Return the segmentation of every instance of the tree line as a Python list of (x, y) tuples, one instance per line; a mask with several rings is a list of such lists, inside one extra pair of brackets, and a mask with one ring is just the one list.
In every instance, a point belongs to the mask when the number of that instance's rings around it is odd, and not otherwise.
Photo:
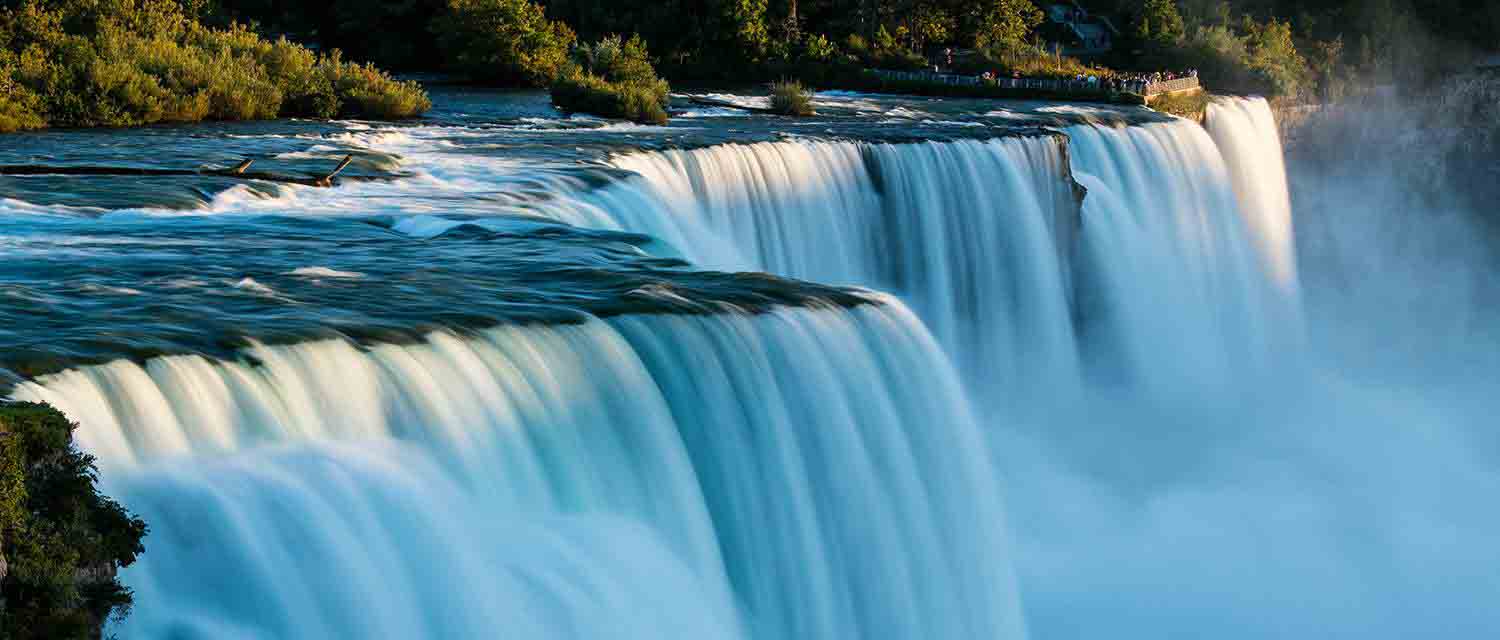
[[(1048, 2), (1040, 0), (509, 0), (333, 0), (316, 4), (289, 0), (220, 0), (211, 12), (218, 21), (253, 22), (266, 32), (345, 51), (347, 56), (401, 70), (465, 69), (465, 41), (453, 36), (462, 16), (480, 10), (512, 17), (512, 23), (494, 28), (514, 47), (515, 73), (492, 81), (542, 86), (575, 42), (594, 42), (611, 35), (642, 37), (662, 72), (677, 81), (712, 83), (793, 75), (812, 66), (847, 62), (909, 68), (927, 64), (935, 50), (952, 48), (982, 52), (990, 62), (1044, 58), (1039, 36)], [(1093, 14), (1107, 18), (1121, 33), (1112, 52), (1092, 62), (1119, 69), (1152, 70), (1166, 66), (1204, 68), (1227, 85), (1283, 93), (1335, 92), (1356, 79), (1386, 80), (1419, 78), (1468, 51), (1500, 48), (1500, 3), (1484, 0), (1095, 0), (1078, 3)]]
[[(1111, 52), (1081, 61), (1060, 56), (1043, 42), (1045, 1), (1036, 0), (364, 0), (0, 0), (0, 131), (51, 125), (84, 126), (287, 116), (406, 117), (428, 109), (427, 97), (416, 84), (398, 82), (384, 71), (445, 71), (487, 85), (544, 87), (564, 83), (574, 106), (611, 104), (657, 122), (665, 94), (657, 74), (594, 72), (587, 51), (625, 49), (679, 84), (719, 85), (790, 78), (814, 86), (858, 86), (858, 73), (867, 67), (908, 70), (948, 61), (939, 51), (962, 50), (955, 70), (1056, 77), (1107, 76), (1111, 71), (1196, 70), (1211, 88), (1313, 99), (1332, 99), (1373, 84), (1421, 85), (1468, 61), (1473, 52), (1500, 49), (1500, 3), (1487, 0), (1086, 0), (1079, 3), (1119, 32)], [(600, 83), (610, 74), (630, 81)]]

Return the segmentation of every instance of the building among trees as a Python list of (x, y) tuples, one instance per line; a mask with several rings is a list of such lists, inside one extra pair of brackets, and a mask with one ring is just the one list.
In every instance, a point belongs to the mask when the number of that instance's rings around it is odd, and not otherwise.
[(1108, 17), (1093, 14), (1075, 1), (1070, 0), (1066, 2), (1055, 2), (1045, 6), (1046, 22), (1037, 30), (1050, 49), (1072, 56), (1096, 56), (1105, 54), (1111, 51), (1120, 32)]

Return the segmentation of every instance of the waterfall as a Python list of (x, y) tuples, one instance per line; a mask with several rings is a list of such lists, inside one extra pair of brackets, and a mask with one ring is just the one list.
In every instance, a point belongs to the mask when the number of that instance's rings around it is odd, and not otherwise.
[[(538, 226), (532, 215), (583, 227), (639, 232), (642, 251), (682, 258), (694, 268), (769, 272), (826, 284), (868, 286), (880, 303), (844, 308), (819, 301), (752, 314), (719, 304), (714, 315), (643, 314), (429, 333), (411, 344), (358, 344), (343, 340), (254, 345), (224, 360), (186, 353), (76, 368), (19, 383), (16, 398), (49, 402), (80, 423), (78, 443), (99, 458), (107, 491), (152, 524), (147, 554), (124, 574), (141, 606), (115, 630), (122, 638), (479, 637), (499, 634), (529, 638), (1025, 638), (1017, 576), (1026, 580), (1027, 610), (1047, 638), (1189, 628), (1233, 636), (1205, 622), (1218, 612), (1253, 636), (1264, 610), (1234, 600), (1279, 584), (1237, 580), (1261, 559), (1297, 578), (1302, 555), (1232, 553), (1248, 546), (1245, 503), (1349, 511), (1344, 495), (1313, 496), (1258, 482), (1238, 452), (1283, 454), (1260, 440), (1303, 444), (1320, 472), (1341, 461), (1312, 457), (1352, 438), (1298, 441), (1295, 434), (1354, 431), (1341, 411), (1292, 413), (1315, 399), (1263, 381), (1276, 374), (1300, 381), (1286, 359), (1297, 350), (1297, 276), (1285, 176), (1264, 101), (1236, 100), (1211, 104), (1208, 130), (1184, 119), (1123, 127), (1080, 123), (1055, 134), (898, 144), (802, 139), (625, 153), (577, 174), (555, 169), (491, 200), (459, 196), (493, 186), (468, 155), (445, 158), (450, 175), (352, 187), (385, 198), (441, 184), (454, 201), (383, 204), (377, 229), (428, 239), (470, 225), (503, 235)], [(239, 212), (314, 210), (321, 215), (366, 215), (368, 205), (343, 190), (305, 190), (297, 203), (248, 197), (223, 206)], [(1327, 531), (1273, 512), (1277, 545)], [(1195, 621), (1168, 595), (1183, 585), (1210, 585), (1193, 602)], [(1002, 488), (1011, 498), (1016, 532), (1008, 529)], [(1183, 544), (1183, 530), (1208, 542)], [(1326, 398), (1364, 398), (1342, 389)]]
[(1069, 310), (1069, 263), (1078, 214), (1063, 141), (1056, 136), (904, 144), (877, 144), (797, 140), (623, 155), (614, 164), (641, 176), (628, 184), (590, 197), (587, 204), (561, 203), (544, 209), (547, 215), (578, 225), (637, 231), (661, 239), (693, 263), (711, 268), (760, 270), (819, 282), (853, 284), (896, 292), (912, 306), (962, 368), (994, 386), (1014, 389), (1064, 384), (1075, 375), (1076, 364)]
[(1298, 290), (1290, 199), (1283, 151), (1275, 119), (1265, 98), (1227, 98), (1211, 101), (1207, 109), (1206, 127), (1213, 139), (1229, 162), (1230, 176), (1257, 246), (1266, 259), (1276, 284), (1290, 294)]
[(147, 555), (124, 574), (142, 605), (117, 631), (123, 637), (479, 637), (501, 632), (519, 637), (752, 637), (1018, 638), (1024, 635), (1007, 548), (1003, 513), (986, 444), (936, 343), (898, 301), (847, 309), (778, 309), (760, 315), (628, 316), (559, 325), (503, 326), (470, 334), (434, 333), (418, 344), (360, 347), (338, 340), (250, 348), (235, 362), (180, 355), (69, 370), (21, 384), (15, 397), (50, 402), (81, 424), (77, 441), (100, 458), (110, 493), (142, 514), (153, 526)]
[(1180, 121), (1121, 128), (1080, 125), (1069, 129), (1076, 178), (1089, 190), (1083, 209), (1080, 260), (1080, 316), (1091, 359), (1117, 376), (1162, 390), (1183, 385), (1232, 384), (1231, 380), (1263, 365), (1295, 332), (1284, 309), (1291, 301), (1271, 288), (1265, 257), (1255, 248), (1245, 216), (1246, 204), (1238, 198), (1230, 178), (1230, 165), (1208, 134), (1195, 123)]
[[(1251, 121), (1213, 126), (1236, 131), (1223, 143), (1187, 119), (1125, 127), (1083, 123), (1068, 128), (1065, 135), (905, 144), (879, 144), (798, 140), (626, 154), (613, 163), (639, 177), (581, 199), (565, 199), (540, 208), (542, 214), (577, 225), (642, 232), (662, 240), (676, 254), (704, 267), (761, 270), (814, 281), (861, 285), (896, 293), (910, 304), (965, 372), (964, 379), (984, 400), (1040, 394), (1070, 396), (1082, 367), (1096, 375), (1166, 388), (1185, 382), (1223, 384), (1245, 369), (1265, 369), (1272, 354), (1295, 344), (1297, 320), (1284, 168), (1262, 165), (1275, 142), (1264, 101), (1238, 100), (1215, 103), (1216, 123), (1221, 110), (1259, 114)], [(1075, 180), (1088, 189), (1080, 217), (1073, 190)], [(1265, 242), (1273, 231), (1286, 241)]]

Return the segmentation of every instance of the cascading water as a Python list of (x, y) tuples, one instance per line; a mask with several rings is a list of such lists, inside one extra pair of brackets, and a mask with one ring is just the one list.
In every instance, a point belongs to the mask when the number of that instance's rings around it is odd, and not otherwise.
[(1024, 633), (1006, 551), (1004, 520), (987, 449), (935, 344), (894, 300), (852, 309), (784, 310), (753, 316), (624, 316), (574, 325), (502, 327), (467, 337), (433, 333), (422, 344), (357, 349), (342, 340), (250, 349), (237, 363), (180, 355), (67, 371), (22, 384), (16, 397), (50, 402), (83, 424), (78, 440), (105, 463), (111, 491), (152, 521), (152, 551), (128, 576), (145, 606), (120, 631), (123, 637), (473, 637), (504, 631), (527, 637), (758, 637), (1020, 638)]
[(1293, 238), (1291, 207), (1283, 151), (1274, 117), (1265, 99), (1220, 99), (1211, 102), (1207, 109), (1205, 127), (1226, 158), (1235, 159), (1228, 166), (1233, 185), (1244, 211), (1246, 222), (1277, 286), (1294, 295), (1297, 288), (1296, 262)]
[(1081, 317), (1090, 355), (1110, 369), (1126, 368), (1125, 380), (1165, 389), (1188, 384), (1227, 384), (1248, 367), (1260, 366), (1293, 332), (1282, 309), (1295, 302), (1267, 287), (1267, 256), (1257, 251), (1246, 228), (1247, 202), (1236, 197), (1228, 167), (1258, 160), (1224, 155), (1201, 127), (1187, 121), (1122, 128), (1081, 125), (1069, 129), (1076, 178), (1090, 191), (1084, 205), (1080, 277)]
[[(214, 196), (204, 219), (174, 218), (170, 233), (140, 221), (162, 213), (46, 208), (0, 199), (0, 234), (39, 215), (8, 248), (54, 277), (15, 288), (0, 268), (0, 291), (57, 334), (19, 332), (25, 353), (2, 361), (53, 372), (18, 384), (17, 397), (51, 401), (82, 424), (77, 439), (100, 458), (106, 489), (153, 525), (145, 556), (124, 574), (139, 602), (121, 637), (712, 637), (716, 638), (1479, 637), (1493, 628), (1495, 520), (1475, 507), (1500, 494), (1487, 418), (1495, 411), (1486, 352), (1450, 372), (1446, 354), (1422, 362), (1461, 381), (1445, 386), (1390, 368), (1371, 385), (1315, 356), (1323, 346), (1301, 335), (1300, 282), (1317, 264), (1293, 238), (1287, 180), (1269, 108), (1261, 99), (1214, 101), (1205, 126), (1131, 110), (1105, 118), (1081, 106), (941, 113), (942, 103), (855, 95), (859, 116), (759, 126), (757, 117), (679, 127), (437, 126), (341, 131), (320, 154), (368, 145), (372, 157), (406, 156), (407, 179), (328, 190), (290, 189), (265, 199), (242, 187)], [(889, 291), (901, 300), (753, 275), (703, 273), (704, 268), (759, 271)], [(1338, 219), (1340, 251), (1363, 259), (1362, 215)], [(134, 331), (97, 331), (96, 309), (130, 318)], [(220, 333), (277, 339), (234, 352)], [(54, 368), (79, 353), (109, 364)], [(1353, 324), (1379, 304), (1329, 316)], [(530, 167), (538, 147), (563, 159)]]
[[(1249, 142), (1265, 138), (1268, 112), (1263, 101), (1237, 100), (1222, 108), (1255, 115), (1218, 126), (1228, 143), (1218, 145), (1200, 126), (1184, 120), (1131, 126), (1080, 124), (1067, 128), (1066, 135), (907, 144), (789, 141), (622, 155), (613, 164), (641, 177), (610, 190), (537, 208), (542, 214), (580, 226), (637, 231), (662, 240), (691, 262), (717, 268), (762, 270), (813, 281), (856, 284), (895, 292), (910, 302), (985, 398), (1040, 393), (1067, 395), (1076, 383), (1080, 357), (1107, 358), (1104, 369), (1134, 368), (1136, 380), (1172, 386), (1187, 381), (1225, 381), (1228, 369), (1254, 365), (1295, 336), (1294, 289), (1287, 283), (1290, 243), (1258, 242), (1287, 216), (1284, 171), (1275, 167), (1253, 170), (1270, 151)], [(1073, 179), (1088, 189), (1080, 224)], [(1268, 269), (1282, 286), (1279, 292), (1266, 285)]]
[(854, 284), (901, 292), (966, 371), (981, 372), (986, 384), (1011, 389), (1068, 383), (1077, 368), (1069, 312), (1069, 253), (1077, 225), (1077, 205), (1061, 139), (1054, 136), (1031, 136), (982, 141), (906, 144), (793, 141), (720, 146), (697, 150), (631, 154), (615, 158), (614, 165), (640, 175), (640, 183), (588, 199), (599, 206), (560, 205), (543, 207), (542, 212), (572, 224), (642, 232), (667, 242), (691, 262), (716, 268), (761, 270), (821, 282)]

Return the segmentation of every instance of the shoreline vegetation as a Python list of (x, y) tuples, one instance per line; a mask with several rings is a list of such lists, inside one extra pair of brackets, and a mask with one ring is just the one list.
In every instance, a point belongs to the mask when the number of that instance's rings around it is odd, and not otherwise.
[(551, 87), (552, 104), (567, 113), (587, 113), (604, 117), (624, 119), (643, 124), (665, 124), (669, 118), (667, 110), (670, 102), (670, 88), (667, 82), (657, 76), (644, 41), (637, 35), (625, 40), (616, 35), (606, 37), (593, 44), (584, 44), (574, 47), (570, 60), (563, 65)]
[(371, 65), (346, 62), (337, 50), (323, 55), (284, 39), (268, 41), (241, 24), (215, 29), (201, 23), (186, 3), (144, 0), (25, 0), (0, 16), (0, 131), (54, 127), (110, 127), (211, 120), (260, 120), (280, 117), (396, 119), (414, 117), (431, 107), (427, 95), (415, 82), (399, 81)]
[(142, 552), (147, 526), (118, 503), (99, 493), (94, 458), (76, 449), (71, 434), (78, 427), (55, 409), (41, 404), (0, 402), (0, 544), (0, 637), (16, 640), (88, 640), (99, 637), (105, 620), (127, 616), (133, 600), (132, 591), (117, 580), (117, 569), (131, 565)]
[[(665, 4), (603, 0), (416, 0), (400, 3), (336, 0), (318, 4), (270, 0), (0, 0), (0, 131), (287, 117), (401, 119), (419, 116), (432, 106), (422, 86), (385, 71), (442, 70), (483, 86), (549, 88), (558, 109), (659, 125), (667, 119), (668, 76), (689, 87), (765, 82), (775, 99), (774, 81), (799, 82), (804, 89), (841, 89), (929, 95), (1078, 100), (1086, 95), (1000, 87), (975, 88), (887, 80), (871, 74), (872, 69), (1031, 79), (1112, 78), (1125, 69), (1195, 71), (1210, 91), (1261, 94), (1286, 103), (1331, 102), (1381, 86), (1428, 87), (1467, 63), (1476, 51), (1500, 49), (1500, 8), (1464, 0), (1449, 8), (1420, 5), (1413, 0), (1088, 0), (1060, 5), (1029, 0), (674, 0)], [(1070, 37), (1041, 10), (1057, 11), (1088, 10), (1093, 25), (1112, 33), (1112, 45), (1085, 57), (1063, 56), (1058, 48)]]

